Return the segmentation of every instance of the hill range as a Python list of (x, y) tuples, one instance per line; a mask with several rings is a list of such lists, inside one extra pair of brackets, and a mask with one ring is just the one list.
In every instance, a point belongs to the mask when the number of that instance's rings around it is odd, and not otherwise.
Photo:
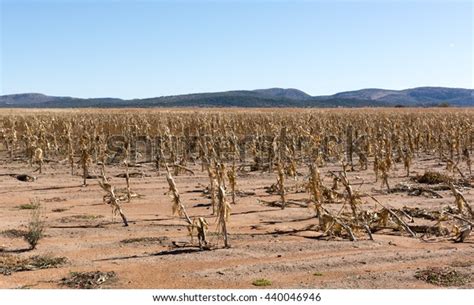
[(208, 93), (201, 93), (137, 99), (103, 98), (83, 98), (50, 96), (38, 93), (13, 94), (0, 96), (0, 108), (7, 108), (107, 108), (115, 108), (136, 107), (140, 108), (153, 107), (293, 107), (316, 108), (343, 107), (422, 107), (443, 106), (474, 107), (474, 89), (435, 87), (419, 87), (405, 90), (365, 89), (343, 92), (332, 95), (322, 96), (311, 96), (300, 90), (277, 88), (253, 90), (244, 90)]

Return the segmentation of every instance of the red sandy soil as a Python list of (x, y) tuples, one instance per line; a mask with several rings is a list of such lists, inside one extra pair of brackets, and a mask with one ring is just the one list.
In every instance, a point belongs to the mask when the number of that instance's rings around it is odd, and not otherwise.
[[(474, 240), (472, 236), (463, 243), (455, 243), (445, 238), (414, 239), (401, 232), (376, 233), (372, 242), (360, 234), (361, 240), (354, 242), (339, 238), (315, 239), (322, 233), (307, 228), (318, 223), (313, 210), (289, 205), (285, 210), (260, 204), (257, 199), (278, 200), (278, 195), (268, 195), (263, 188), (276, 182), (276, 174), (258, 172), (242, 173), (238, 178), (238, 190), (253, 191), (256, 195), (237, 198), (237, 203), (233, 205), (229, 226), (231, 248), (225, 249), (221, 238), (214, 234), (209, 236), (210, 241), (220, 247), (216, 250), (206, 251), (171, 248), (171, 242), (189, 242), (186, 222), (171, 213), (171, 201), (167, 194), (168, 186), (163, 172), (157, 173), (151, 163), (130, 170), (143, 172), (150, 177), (131, 178), (132, 190), (143, 196), (122, 204), (130, 223), (130, 227), (124, 227), (119, 217), (112, 218), (110, 207), (102, 202), (103, 191), (93, 178), (87, 187), (81, 186), (82, 178), (78, 175), (72, 176), (66, 163), (48, 162), (42, 174), (35, 173), (26, 163), (9, 161), (6, 155), (1, 155), (0, 173), (27, 173), (38, 177), (36, 182), (21, 182), (10, 176), (0, 176), (0, 232), (9, 229), (25, 229), (31, 211), (19, 209), (18, 205), (27, 204), (32, 198), (38, 198), (42, 205), (42, 212), (46, 226), (46, 235), (35, 250), (14, 252), (28, 247), (23, 239), (0, 236), (0, 248), (5, 252), (22, 257), (48, 254), (67, 257), (68, 263), (58, 268), (14, 273), (8, 276), (0, 275), (0, 288), (61, 288), (60, 280), (75, 271), (115, 271), (118, 279), (102, 286), (109, 288), (253, 288), (252, 283), (255, 279), (264, 278), (272, 281), (270, 288), (435, 288), (439, 287), (414, 278), (415, 272), (428, 267), (452, 267), (465, 274), (474, 274)], [(355, 188), (373, 195), (382, 203), (395, 208), (406, 206), (431, 209), (454, 204), (454, 199), (449, 191), (439, 191), (443, 198), (437, 199), (408, 195), (404, 193), (387, 194), (381, 190), (380, 182), (374, 183), (373, 170), (357, 171), (348, 173)], [(207, 175), (198, 164), (191, 166), (196, 175), (182, 174), (174, 178), (190, 216), (203, 216), (207, 218), (212, 232), (216, 232), (216, 223), (209, 207), (210, 200), (200, 193), (208, 183)], [(428, 155), (415, 160), (412, 175), (422, 174), (427, 169), (444, 171), (444, 165)], [(396, 164), (398, 169), (390, 173), (390, 185), (410, 180), (404, 176), (403, 164)], [(148, 243), (121, 243), (125, 238), (162, 237), (159, 241)], [(110, 166), (107, 171), (109, 176), (124, 172), (124, 167)], [(468, 202), (473, 202), (474, 196), (472, 189), (466, 187), (463, 192)], [(115, 177), (110, 181), (119, 188), (125, 186), (125, 179)], [(289, 193), (288, 199), (309, 198), (305, 193)], [(322, 169), (323, 176), (330, 169), (339, 169), (330, 164)], [(374, 202), (364, 198), (366, 208), (374, 208)], [(324, 182), (327, 186), (331, 186), (331, 178), (326, 176)], [(472, 281), (461, 288), (474, 288)], [(341, 204), (333, 204), (331, 208), (338, 209)], [(67, 209), (61, 212), (51, 211), (59, 208)], [(298, 181), (302, 182), (306, 177), (300, 176)], [(300, 169), (305, 176), (307, 169)], [(289, 178), (288, 184), (296, 183)]]

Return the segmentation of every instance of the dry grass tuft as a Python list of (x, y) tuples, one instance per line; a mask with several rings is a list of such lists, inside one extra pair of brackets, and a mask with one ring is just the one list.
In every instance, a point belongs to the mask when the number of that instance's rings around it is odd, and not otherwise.
[(450, 264), (450, 266), (454, 267), (458, 267), (460, 268), (464, 267), (467, 268), (473, 266), (474, 266), (474, 260), (469, 260), (471, 261), (455, 261)]
[(418, 183), (429, 184), (433, 184), (448, 183), (451, 179), (446, 175), (439, 172), (431, 171), (427, 171), (421, 176), (415, 178), (415, 179)]
[(35, 204), (36, 203), (30, 202), (32, 203), (24, 204), (17, 206), (18, 209), (23, 210), (33, 210), (38, 209), (39, 205)]
[(59, 220), (61, 223), (80, 222), (85, 221), (87, 222), (96, 220), (100, 219), (104, 217), (103, 215), (96, 215), (86, 214), (83, 214), (79, 215), (74, 215), (63, 217)]
[(259, 287), (270, 286), (272, 285), (272, 283), (271, 281), (267, 279), (261, 278), (262, 279), (257, 279), (252, 282), (252, 285)]
[(65, 278), (61, 280), (60, 284), (66, 286), (70, 288), (83, 289), (96, 289), (101, 287), (105, 283), (116, 278), (115, 272), (104, 272), (96, 271), (94, 272), (71, 272), (69, 277)]
[(64, 257), (54, 257), (49, 255), (39, 256), (34, 256), (27, 258), (21, 258), (17, 256), (9, 255), (0, 255), (0, 274), (6, 275), (10, 275), (14, 272), (27, 271), (42, 269), (55, 268), (66, 263), (67, 259)]
[(1, 235), (8, 238), (23, 238), (26, 234), (27, 232), (24, 230), (12, 229), (8, 229), (10, 230), (5, 230), (0, 233), (0, 235)]
[(138, 243), (159, 243), (161, 244), (167, 241), (169, 241), (169, 238), (165, 236), (161, 237), (149, 237), (133, 238), (121, 240), (120, 242), (125, 244)]
[(105, 217), (101, 215), (96, 215), (84, 214), (82, 215), (73, 215), (69, 217), (71, 218), (81, 220), (94, 220), (99, 219)]
[(448, 267), (443, 268), (435, 267), (430, 267), (430, 268), (416, 272), (415, 278), (419, 279), (431, 284), (439, 286), (461, 286), (466, 284), (470, 282), (470, 275), (460, 273), (453, 269)]

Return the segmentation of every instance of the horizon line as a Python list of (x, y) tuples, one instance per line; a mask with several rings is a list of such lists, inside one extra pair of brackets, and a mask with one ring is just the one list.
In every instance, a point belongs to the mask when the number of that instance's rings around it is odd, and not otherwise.
[(368, 87), (350, 90), (337, 91), (337, 92), (330, 94), (324, 94), (314, 95), (310, 94), (305, 91), (298, 88), (292, 87), (270, 87), (266, 88), (246, 89), (235, 89), (216, 91), (204, 91), (198, 92), (182, 93), (167, 95), (159, 95), (144, 97), (125, 98), (109, 96), (82, 97), (70, 95), (61, 95), (49, 94), (41, 92), (22, 92), (2, 94), (1, 93), (0, 97), (27, 94), (35, 94), (53, 97), (67, 98), (88, 99), (109, 99), (132, 100), (145, 99), (166, 97), (170, 97), (187, 95), (208, 94), (217, 93), (232, 92), (245, 91), (250, 92), (260, 90), (280, 89), (287, 90), (297, 90), (302, 92), (312, 97), (319, 97), (330, 96), (341, 93), (350, 92), (354, 92), (364, 90), (376, 90), (397, 91), (401, 91), (414, 89), (421, 88), (440, 88), (457, 89), (474, 90), (474, 87), (469, 88), (463, 87), (450, 87), (442, 86), (426, 85), (421, 86), (411, 87), (400, 89), (392, 89), (376, 87)]

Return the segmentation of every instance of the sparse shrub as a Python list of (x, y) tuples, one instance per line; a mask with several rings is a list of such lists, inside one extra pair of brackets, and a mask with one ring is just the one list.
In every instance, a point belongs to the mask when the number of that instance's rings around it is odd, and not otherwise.
[(23, 236), (30, 246), (31, 250), (35, 249), (39, 241), (44, 235), (44, 223), (41, 219), (40, 203), (36, 198), (31, 204), (36, 207), (32, 211), (30, 220), (28, 224), (27, 230)]

